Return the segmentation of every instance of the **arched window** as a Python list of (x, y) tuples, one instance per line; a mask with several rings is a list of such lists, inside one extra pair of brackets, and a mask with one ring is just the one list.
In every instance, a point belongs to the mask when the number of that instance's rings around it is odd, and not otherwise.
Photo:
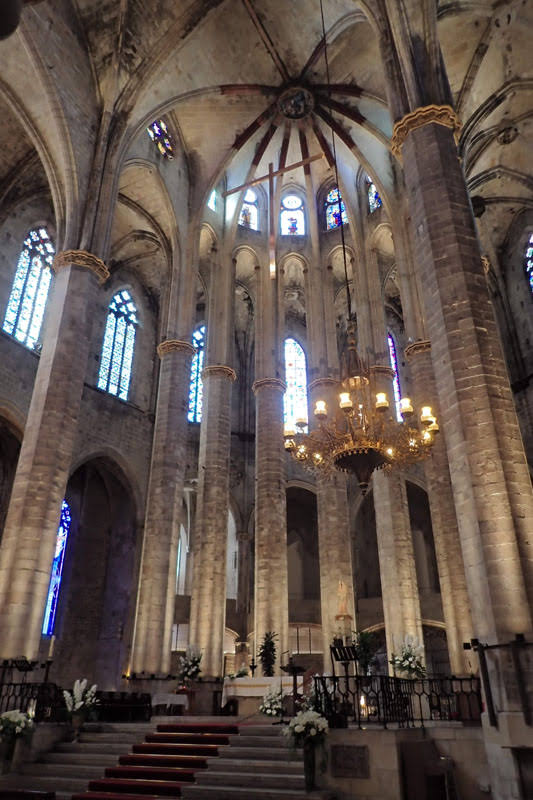
[(71, 513), (69, 505), (64, 499), (62, 504), (60, 521), (57, 532), (55, 554), (53, 559), (49, 586), (42, 629), (42, 635), (53, 635), (56, 613), (67, 541), (71, 525)]
[(123, 400), (127, 400), (128, 396), (135, 342), (136, 328), (138, 323), (136, 307), (129, 292), (124, 289), (117, 293), (110, 302), (101, 354), (98, 384), (98, 388), (117, 396)]
[(258, 201), (256, 193), (252, 190), (248, 189), (245, 194), (239, 218), (239, 225), (250, 229), (256, 231), (258, 230), (258, 221), (259, 217), (258, 210)]
[(284, 346), (285, 378), (287, 389), (284, 396), (284, 426), (296, 431), (296, 421), (305, 419), (305, 427), (297, 430), (307, 431), (308, 413), (307, 390), (306, 357), (303, 349), (299, 343), (292, 338), (286, 338)]
[(328, 230), (335, 229), (341, 225), (341, 219), (343, 225), (348, 224), (348, 221), (344, 204), (337, 186), (328, 192), (325, 202), (326, 226)]
[(188, 420), (191, 422), (201, 422), (202, 415), (203, 385), (201, 376), (204, 365), (206, 334), (206, 325), (201, 325), (194, 331), (192, 340), (196, 350), (192, 361), (191, 370), (189, 396), (189, 403)]
[(305, 220), (303, 202), (299, 195), (289, 194), (282, 199), (281, 206), (281, 235), (305, 235)]
[(401, 394), (397, 359), (395, 342), (393, 337), (389, 332), (387, 339), (388, 339), (388, 343), (390, 366), (394, 370), (393, 385), (394, 398), (396, 410), (396, 414), (398, 422), (402, 422), (403, 418), (400, 412), (400, 406)]
[(217, 199), (216, 191), (217, 190), (213, 189), (209, 197), (207, 205), (208, 205), (208, 208), (214, 212), (216, 211)]
[(530, 289), (533, 295), (533, 231), (529, 237), (526, 245), (525, 254), (525, 268), (529, 283)]
[(382, 201), (377, 189), (371, 178), (367, 175), (367, 187), (368, 201), (370, 213), (372, 213), (382, 206)]
[(167, 159), (172, 159), (174, 156), (172, 139), (171, 138), (166, 123), (161, 118), (152, 122), (147, 128), (147, 132), (153, 142), (162, 156)]
[(31, 349), (35, 347), (38, 340), (51, 280), (51, 270), (55, 249), (46, 228), (38, 228), (29, 231), (24, 241), (22, 250), (20, 254), (3, 324), (3, 330)]

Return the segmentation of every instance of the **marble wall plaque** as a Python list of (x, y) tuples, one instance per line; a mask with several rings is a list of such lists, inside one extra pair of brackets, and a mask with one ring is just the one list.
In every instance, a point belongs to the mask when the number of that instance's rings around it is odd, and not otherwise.
[(369, 757), (368, 746), (344, 745), (331, 745), (331, 763), (332, 775), (335, 777), (344, 777), (366, 779), (370, 778)]

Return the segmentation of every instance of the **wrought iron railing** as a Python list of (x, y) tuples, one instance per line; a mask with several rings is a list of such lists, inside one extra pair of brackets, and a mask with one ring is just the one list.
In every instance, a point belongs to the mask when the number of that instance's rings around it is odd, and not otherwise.
[(37, 722), (46, 721), (63, 721), (67, 719), (67, 713), (61, 689), (55, 683), (19, 682), (0, 683), (0, 713), (12, 710), (19, 710), (26, 713), (33, 713)]
[(344, 727), (349, 723), (354, 723), (361, 728), (373, 724), (384, 727), (394, 724), (404, 727), (422, 727), (428, 721), (459, 721), (479, 725), (482, 705), (479, 679), (474, 676), (462, 678), (447, 678), (439, 677), (416, 680), (380, 675), (369, 676), (315, 676), (314, 683), (317, 708), (329, 721), (331, 727)]

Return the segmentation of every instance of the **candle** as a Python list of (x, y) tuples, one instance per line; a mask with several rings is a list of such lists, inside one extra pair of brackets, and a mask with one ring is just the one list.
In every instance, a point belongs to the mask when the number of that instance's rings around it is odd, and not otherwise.
[(52, 635), (50, 639), (48, 655), (48, 659), (52, 661), (54, 651), (56, 635)]

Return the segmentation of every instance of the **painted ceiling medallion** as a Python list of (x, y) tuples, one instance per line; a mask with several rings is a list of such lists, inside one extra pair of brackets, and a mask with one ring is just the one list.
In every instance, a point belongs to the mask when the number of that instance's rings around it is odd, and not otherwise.
[(299, 86), (294, 86), (285, 90), (280, 96), (278, 100), (278, 105), (279, 109), (284, 116), (289, 119), (302, 119), (311, 113), (314, 109), (315, 104), (313, 95), (309, 90)]

